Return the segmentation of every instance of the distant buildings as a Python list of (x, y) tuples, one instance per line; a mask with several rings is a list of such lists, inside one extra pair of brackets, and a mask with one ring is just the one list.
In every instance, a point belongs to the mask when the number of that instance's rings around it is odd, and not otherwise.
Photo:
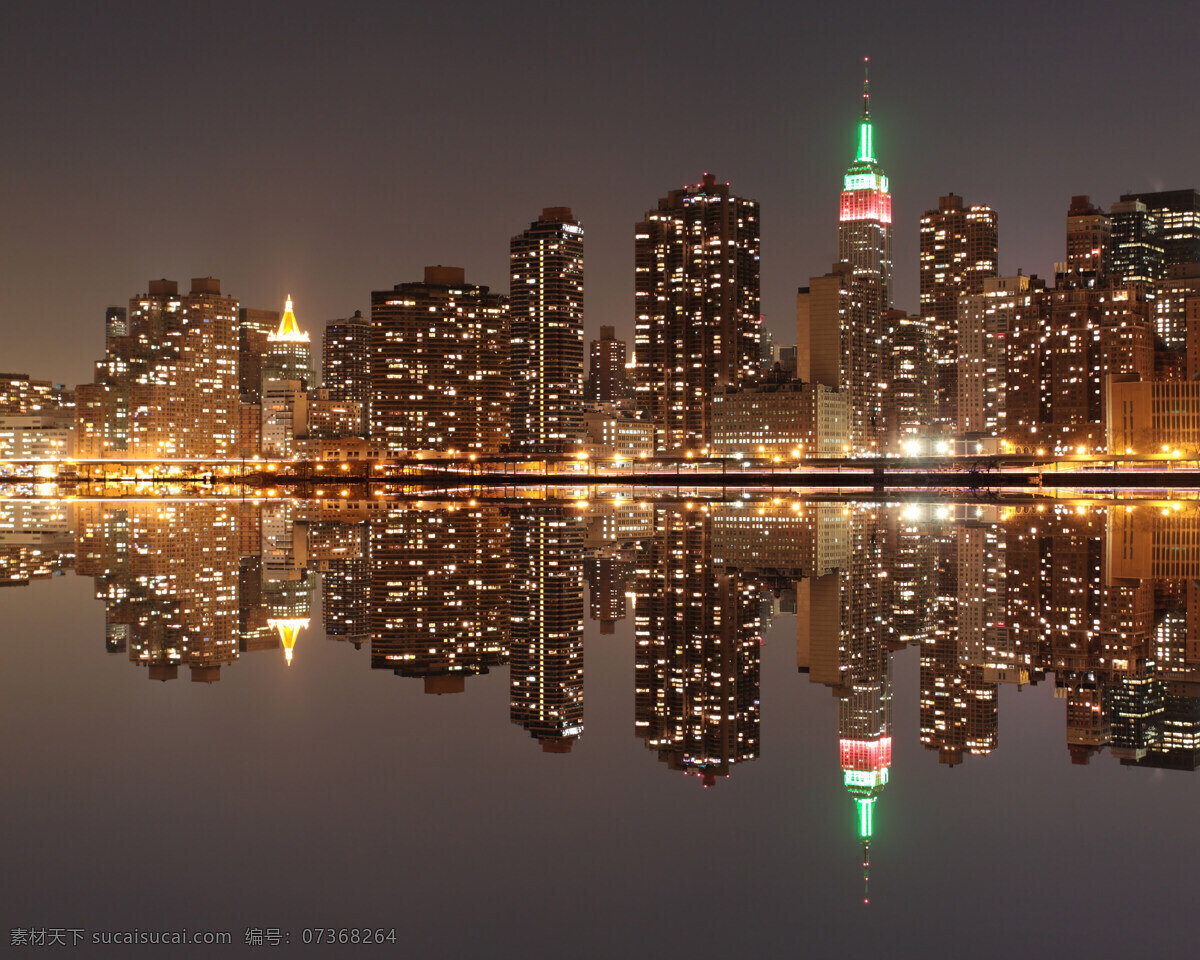
[(760, 363), (759, 215), (758, 202), (731, 194), (728, 184), (718, 184), (714, 176), (705, 173), (701, 183), (669, 192), (635, 229), (635, 294), (636, 316), (634, 385), (636, 406), (658, 429), (657, 451), (677, 455), (689, 451), (702, 452), (712, 444), (712, 396), (728, 387), (738, 387), (757, 378)]

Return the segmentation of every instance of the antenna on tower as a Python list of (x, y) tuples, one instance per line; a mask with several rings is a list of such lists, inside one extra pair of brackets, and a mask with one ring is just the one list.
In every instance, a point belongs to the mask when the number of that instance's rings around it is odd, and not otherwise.
[(869, 57), (863, 57), (864, 67), (863, 105), (863, 118), (868, 120), (870, 115), (869, 110)]

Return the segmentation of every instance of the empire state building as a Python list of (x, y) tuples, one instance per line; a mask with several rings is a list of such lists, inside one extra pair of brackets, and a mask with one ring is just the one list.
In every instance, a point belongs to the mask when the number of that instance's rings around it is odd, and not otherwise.
[(863, 90), (863, 108), (859, 127), (857, 156), (846, 171), (841, 195), (838, 237), (838, 259), (852, 265), (856, 278), (877, 280), (880, 290), (880, 312), (891, 308), (892, 300), (892, 213), (888, 179), (874, 155), (872, 123), (870, 113), (869, 79), (865, 76)]

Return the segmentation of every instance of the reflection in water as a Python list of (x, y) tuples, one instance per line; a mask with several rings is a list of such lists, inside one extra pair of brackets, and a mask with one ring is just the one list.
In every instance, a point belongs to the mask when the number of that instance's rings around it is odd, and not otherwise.
[(775, 615), (795, 612), (798, 670), (835, 697), (842, 782), (853, 801), (866, 881), (877, 806), (891, 775), (893, 655), (912, 646), (919, 661), (920, 743), (950, 767), (999, 747), (999, 689), (1052, 682), (1063, 702), (1068, 760), (1083, 765), (1105, 750), (1123, 765), (1192, 770), (1200, 763), (1200, 509), (1189, 503), (856, 504), (778, 500), (657, 504), (616, 499), (589, 504), (530, 501), (437, 503), (172, 501), (0, 501), (0, 584), (21, 585), (74, 570), (92, 579), (105, 608), (105, 647), (165, 682), (186, 669), (193, 681), (213, 683), (242, 656), (270, 650), (289, 664), (302, 656), (318, 615), (328, 638), (370, 648), (370, 668), (421, 680), (427, 694), (464, 693), (469, 678), (508, 665), (511, 720), (550, 753), (569, 753), (584, 735), (584, 618), (586, 609), (604, 638), (633, 612), (635, 736), (670, 769), (696, 776), (707, 787), (760, 755), (760, 644)]

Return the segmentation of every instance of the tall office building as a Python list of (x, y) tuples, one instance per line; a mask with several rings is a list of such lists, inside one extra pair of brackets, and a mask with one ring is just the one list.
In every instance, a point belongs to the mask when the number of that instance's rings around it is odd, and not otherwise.
[(333, 400), (359, 403), (363, 416), (362, 431), (369, 420), (370, 379), (369, 375), (370, 321), (356, 310), (352, 317), (330, 321), (325, 327), (322, 346), (322, 386), (329, 391), (329, 397)]
[(738, 387), (758, 376), (760, 357), (759, 330), (760, 298), (758, 202), (731, 194), (728, 184), (718, 184), (712, 174), (705, 174), (701, 183), (668, 193), (636, 228), (635, 294), (636, 308), (635, 357), (635, 401), (641, 413), (656, 424), (656, 449), (667, 454), (706, 449), (711, 443), (712, 396), (728, 387)]
[(94, 383), (79, 387), (77, 417), (80, 456), (112, 456), (132, 458), (235, 457), (238, 427), (238, 300), (221, 294), (219, 279), (195, 278), (189, 293), (181, 295), (174, 280), (149, 281), (149, 292), (131, 300), (125, 326), (106, 319), (106, 359), (97, 363)]
[(627, 345), (625, 341), (616, 339), (614, 326), (602, 326), (600, 339), (591, 341), (589, 353), (589, 367), (585, 398), (591, 403), (620, 403), (628, 399), (627, 364)]
[(869, 79), (865, 79), (863, 89), (863, 109), (859, 124), (857, 156), (845, 173), (841, 195), (838, 237), (838, 260), (851, 264), (856, 276), (866, 278), (878, 285), (879, 311), (890, 309), (892, 301), (892, 209), (888, 178), (875, 157), (873, 146), (873, 127), (870, 114)]
[(937, 375), (937, 421), (954, 429), (957, 413), (959, 337), (961, 297), (982, 293), (985, 278), (996, 277), (998, 269), (998, 232), (996, 211), (985, 205), (964, 206), (963, 198), (952, 193), (939, 199), (938, 209), (926, 211), (920, 222), (920, 313), (934, 328), (936, 340)]
[(1163, 278), (1165, 271), (1165, 253), (1162, 243), (1162, 227), (1160, 219), (1141, 200), (1128, 200), (1112, 204), (1110, 210), (1112, 256), (1112, 268), (1118, 282), (1123, 283), (1132, 281), (1153, 282)]
[(1194, 189), (1126, 194), (1120, 196), (1120, 202), (1139, 201), (1158, 219), (1160, 226), (1159, 240), (1164, 251), (1164, 261), (1167, 266), (1200, 262), (1200, 193)]
[(268, 334), (266, 346), (262, 361), (261, 374), (264, 382), (268, 380), (285, 381), (291, 380), (300, 382), (302, 390), (314, 386), (314, 379), (310, 335), (299, 326), (294, 313), (291, 296), (286, 298), (283, 315), (277, 329)]
[(509, 316), (512, 381), (511, 430), (510, 444), (513, 450), (535, 453), (558, 453), (576, 448), (583, 440), (583, 379), (584, 371), (583, 294), (583, 229), (567, 207), (546, 208), (528, 230), (511, 239)]
[(508, 365), (508, 302), (505, 296), (490, 294), (487, 287), (465, 283), (463, 268), (438, 266), (425, 268), (424, 282), (397, 284), (393, 290), (372, 292), (370, 438), (391, 453), (422, 450), (498, 452), (508, 443), (511, 393)]

